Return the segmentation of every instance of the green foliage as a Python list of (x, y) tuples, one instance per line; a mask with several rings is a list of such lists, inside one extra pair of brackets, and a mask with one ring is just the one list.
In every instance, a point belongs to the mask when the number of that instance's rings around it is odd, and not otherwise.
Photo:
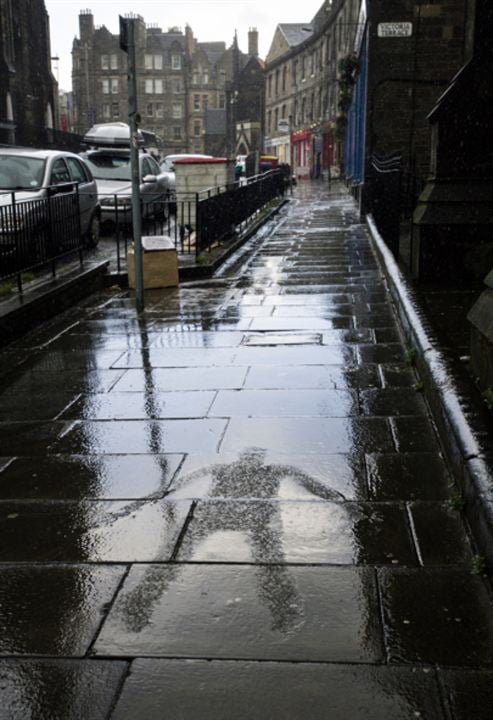
[(486, 574), (486, 560), (484, 556), (480, 555), (473, 555), (471, 563), (471, 570), (472, 574), (477, 575), (482, 575)]
[(416, 349), (414, 348), (407, 348), (404, 355), (404, 358), (406, 365), (410, 366), (414, 366), (416, 361), (417, 353)]
[(204, 265), (208, 264), (209, 261), (207, 257), (203, 255), (198, 255), (196, 258), (196, 264), (201, 266)]
[(6, 282), (0, 285), (0, 298), (2, 297), (6, 297), (12, 293), (13, 291), (13, 284), (10, 282)]
[(336, 120), (335, 135), (338, 140), (342, 142), (345, 138), (347, 126), (347, 114), (351, 105), (354, 86), (356, 82), (359, 65), (358, 59), (353, 55), (349, 55), (340, 60), (338, 64), (338, 86), (339, 90), (338, 99), (338, 108), (339, 114)]
[(484, 401), (490, 410), (491, 411), (493, 411), (493, 386), (489, 386), (482, 394)]
[(423, 381), (417, 381), (414, 386), (414, 388), (416, 391), (417, 392), (422, 392), (424, 389), (424, 385)]
[(465, 500), (462, 494), (459, 490), (455, 490), (451, 495), (449, 501), (450, 507), (454, 510), (458, 512), (463, 512), (465, 505)]

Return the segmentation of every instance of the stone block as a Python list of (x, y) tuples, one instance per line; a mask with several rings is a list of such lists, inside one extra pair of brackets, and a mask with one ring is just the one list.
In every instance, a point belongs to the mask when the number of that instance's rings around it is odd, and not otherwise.
[[(170, 238), (161, 238), (162, 242), (159, 244), (157, 249), (143, 250), (142, 256), (143, 270), (143, 285), (144, 289), (151, 289), (178, 286), (179, 282), (177, 255), (176, 250)], [(127, 256), (128, 282), (131, 289), (135, 289), (135, 251), (133, 245), (128, 249)], [(145, 246), (147, 238), (143, 238), (143, 245)]]

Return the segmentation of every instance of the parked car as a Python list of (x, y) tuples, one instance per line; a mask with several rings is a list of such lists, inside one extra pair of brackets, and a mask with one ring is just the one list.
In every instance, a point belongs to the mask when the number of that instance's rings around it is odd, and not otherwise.
[(99, 241), (101, 208), (98, 201), (97, 186), (89, 168), (78, 155), (68, 152), (22, 148), (0, 148), (0, 247), (3, 255), (18, 248), (26, 258), (42, 260), (66, 249), (77, 247), (81, 234), (87, 247), (95, 247)]
[[(104, 123), (95, 125), (85, 134), (84, 143), (90, 148), (81, 153), (81, 157), (87, 162), (97, 183), (99, 198), (102, 210), (102, 222), (115, 222), (117, 218), (119, 222), (130, 223), (132, 216), (132, 188), (130, 138), (130, 127), (124, 123)], [(171, 189), (168, 176), (162, 172), (156, 159), (145, 150), (143, 133), (138, 132), (137, 137), (138, 145), (140, 191), (143, 218), (165, 215)]]
[[(82, 158), (87, 162), (97, 183), (99, 199), (102, 211), (101, 222), (115, 222), (117, 213), (121, 222), (131, 222), (132, 198), (132, 186), (130, 149), (113, 147), (89, 150), (81, 154)], [(165, 214), (167, 202), (169, 198), (169, 182), (167, 177), (161, 172), (158, 164), (151, 156), (139, 150), (139, 167), (140, 191), (143, 218), (151, 217)]]

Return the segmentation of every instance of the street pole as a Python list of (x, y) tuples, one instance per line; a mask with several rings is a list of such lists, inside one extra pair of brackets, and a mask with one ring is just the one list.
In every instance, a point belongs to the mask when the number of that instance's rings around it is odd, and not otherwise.
[(138, 124), (139, 119), (137, 103), (136, 55), (135, 48), (135, 20), (131, 18), (124, 18), (120, 17), (120, 47), (128, 53), (128, 112), (130, 132), (130, 151), (132, 186), (132, 221), (134, 248), (136, 306), (139, 313), (144, 310), (143, 269), (142, 252), (142, 234), (140, 190)]

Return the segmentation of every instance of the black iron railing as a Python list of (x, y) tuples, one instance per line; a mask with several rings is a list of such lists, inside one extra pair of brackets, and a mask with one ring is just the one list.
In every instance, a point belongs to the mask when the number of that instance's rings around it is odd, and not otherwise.
[(386, 243), (395, 256), (398, 256), (401, 212), (401, 193), (402, 159), (400, 153), (384, 157), (373, 155), (370, 164), (370, 181), (369, 194), (370, 208), (377, 226)]
[[(141, 204), (143, 235), (165, 235), (171, 239), (179, 253), (186, 255), (198, 255), (211, 250), (213, 246), (235, 236), (236, 232), (255, 218), (258, 214), (270, 201), (284, 193), (286, 186), (286, 180), (280, 171), (275, 170), (249, 179), (244, 183), (237, 182), (227, 186), (206, 189), (194, 195), (179, 194), (176, 198), (169, 198), (163, 201), (147, 201), (143, 198)], [(124, 200), (115, 196), (99, 196), (102, 208), (103, 234), (113, 234), (117, 242), (117, 267), (120, 272), (132, 235), (132, 213), (129, 199)]]
[[(16, 277), (20, 291), (22, 288), (22, 274), (50, 264), (55, 275), (57, 260), (68, 255), (82, 250), (82, 237), (80, 207), (80, 199), (77, 184), (69, 184), (48, 189), (46, 197), (32, 200), (22, 200), (14, 193), (0, 193), (0, 280)], [(57, 194), (52, 194), (55, 189)]]

